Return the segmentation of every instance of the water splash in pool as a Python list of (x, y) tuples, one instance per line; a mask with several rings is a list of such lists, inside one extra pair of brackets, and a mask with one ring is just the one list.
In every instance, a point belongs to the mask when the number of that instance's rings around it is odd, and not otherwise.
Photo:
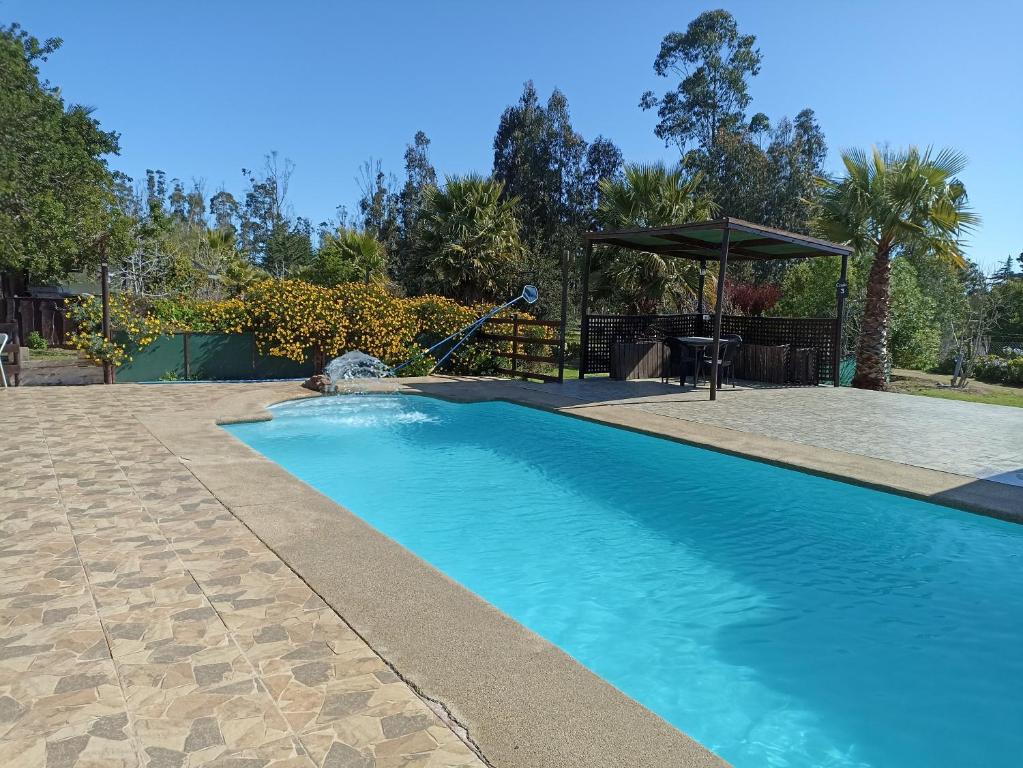
[(358, 389), (348, 383), (360, 380), (385, 378), (392, 375), (392, 369), (377, 358), (360, 351), (356, 350), (346, 353), (327, 364), (324, 370), (330, 381), (329, 392), (334, 393), (341, 391), (349, 392)]

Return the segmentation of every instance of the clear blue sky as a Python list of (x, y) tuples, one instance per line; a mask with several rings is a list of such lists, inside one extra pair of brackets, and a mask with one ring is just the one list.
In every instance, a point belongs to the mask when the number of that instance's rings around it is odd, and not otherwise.
[[(661, 38), (717, 4), (657, 1), (527, 2), (248, 2), (0, 0), (0, 20), (21, 22), (36, 37), (61, 36), (66, 44), (42, 69), (70, 100), (94, 106), (103, 126), (121, 132), (122, 153), (111, 164), (138, 179), (151, 167), (186, 180), (203, 179), (209, 194), (222, 185), (238, 194), (243, 190), (242, 167), (261, 167), (263, 154), (274, 148), (297, 164), (290, 191), (295, 212), (317, 222), (332, 215), (337, 204), (355, 205), (359, 164), (371, 156), (400, 178), (405, 145), (420, 128), (432, 139), (432, 159), (441, 174), (490, 171), (491, 144), (501, 110), (518, 98), (524, 80), (533, 79), (544, 97), (556, 85), (568, 96), (575, 128), (589, 140), (601, 133), (618, 143), (629, 162), (677, 159), (652, 133), (656, 116), (637, 107), (642, 91), (667, 85), (651, 69)], [(753, 110), (766, 112), (774, 121), (808, 106), (815, 110), (829, 141), (829, 169), (837, 170), (840, 149), (877, 143), (953, 146), (967, 153), (971, 162), (963, 178), (984, 225), (973, 237), (968, 255), (988, 269), (1023, 249), (1021, 186), (1023, 174), (1023, 63), (1018, 44), (1023, 4), (1006, 0), (809, 2), (727, 2), (743, 32), (755, 34), (764, 57), (761, 74), (752, 82)]]

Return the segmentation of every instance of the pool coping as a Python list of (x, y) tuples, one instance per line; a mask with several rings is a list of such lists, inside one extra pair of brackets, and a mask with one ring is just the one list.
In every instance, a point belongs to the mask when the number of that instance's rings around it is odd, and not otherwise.
[(290, 386), (258, 387), (212, 403), (208, 417), (197, 419), (140, 414), (139, 419), (231, 512), (335, 610), (386, 663), (418, 693), (441, 708), (489, 764), (506, 768), (621, 766), (625, 768), (720, 768), (728, 763), (551, 644), (233, 436), (219, 425), (270, 420), (269, 405), (316, 395)]
[[(269, 405), (318, 395), (290, 384), (255, 386), (211, 404), (211, 413), (202, 420), (140, 416), (156, 437), (175, 453), (200, 481), (335, 610), (421, 695), (440, 703), (490, 763), (503, 767), (622, 765), (632, 768), (727, 765), (721, 759), (547, 642), (216, 425), (270, 420)], [(669, 418), (614, 404), (596, 406), (511, 381), (431, 377), (374, 383), (366, 389), (382, 392), (401, 391), (459, 402), (505, 401), (555, 412), (1019, 522), (1023, 520), (1023, 489), (996, 483)]]

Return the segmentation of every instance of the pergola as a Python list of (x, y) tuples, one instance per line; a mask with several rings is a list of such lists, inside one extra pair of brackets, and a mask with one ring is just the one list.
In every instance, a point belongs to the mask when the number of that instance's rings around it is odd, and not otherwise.
[[(847, 282), (848, 257), (853, 252), (850, 247), (733, 218), (720, 219), (660, 227), (612, 231), (590, 232), (585, 234), (586, 251), (584, 260), (581, 308), (583, 321), (581, 343), (583, 350), (587, 350), (589, 284), (593, 246), (604, 245), (697, 261), (700, 265), (698, 311), (702, 316), (704, 309), (704, 281), (708, 260), (717, 260), (719, 267), (713, 333), (713, 354), (710, 381), (710, 400), (716, 400), (725, 279), (729, 261), (755, 261), (810, 258), (820, 256), (841, 256), (841, 275), (836, 287), (837, 308), (836, 347), (841, 338)], [(839, 384), (839, 361), (836, 353), (832, 361), (834, 386)], [(580, 379), (586, 372), (580, 368)]]

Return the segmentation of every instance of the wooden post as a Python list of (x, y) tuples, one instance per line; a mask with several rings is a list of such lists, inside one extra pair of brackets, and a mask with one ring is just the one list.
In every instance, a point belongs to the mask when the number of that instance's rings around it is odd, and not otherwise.
[(579, 378), (583, 379), (587, 371), (588, 363), (588, 331), (587, 324), (589, 283), (593, 245), (591, 241), (587, 240), (583, 264), (581, 307), (580, 323), (581, 321), (580, 345)]
[(845, 301), (848, 291), (848, 284), (847, 275), (849, 254), (842, 254), (840, 279), (836, 285), (836, 325), (834, 347), (833, 370), (833, 387), (840, 387), (840, 382), (842, 355), (842, 346), (844, 331)]
[(516, 312), (512, 317), (513, 322), (512, 327), (512, 335), (513, 339), (511, 343), (511, 369), (513, 377), (516, 375), (517, 367), (517, 357), (516, 359), (518, 343), (518, 316)]
[(562, 275), (561, 312), (560, 331), (559, 360), (558, 379), (559, 383), (563, 383), (564, 377), (568, 304), (568, 254), (563, 250), (561, 259)]
[[(110, 318), (109, 275), (109, 269), (105, 251), (105, 242), (100, 242), (101, 254), (101, 281), (102, 315), (101, 332), (104, 340), (108, 343), (111, 337)], [(115, 375), (113, 366), (110, 361), (103, 361), (103, 380), (106, 385), (114, 384)]]
[(190, 379), (191, 372), (190, 367), (190, 332), (183, 332), (183, 361), (184, 377), (186, 381)]
[(701, 323), (705, 308), (704, 292), (705, 290), (705, 278), (707, 266), (706, 259), (700, 259), (699, 266), (698, 295), (697, 313), (701, 316)]
[(726, 222), (721, 244), (719, 264), (712, 351), (713, 355), (711, 368), (710, 393), (710, 401), (716, 400), (718, 373), (718, 367), (725, 283), (729, 246), (730, 231)]

